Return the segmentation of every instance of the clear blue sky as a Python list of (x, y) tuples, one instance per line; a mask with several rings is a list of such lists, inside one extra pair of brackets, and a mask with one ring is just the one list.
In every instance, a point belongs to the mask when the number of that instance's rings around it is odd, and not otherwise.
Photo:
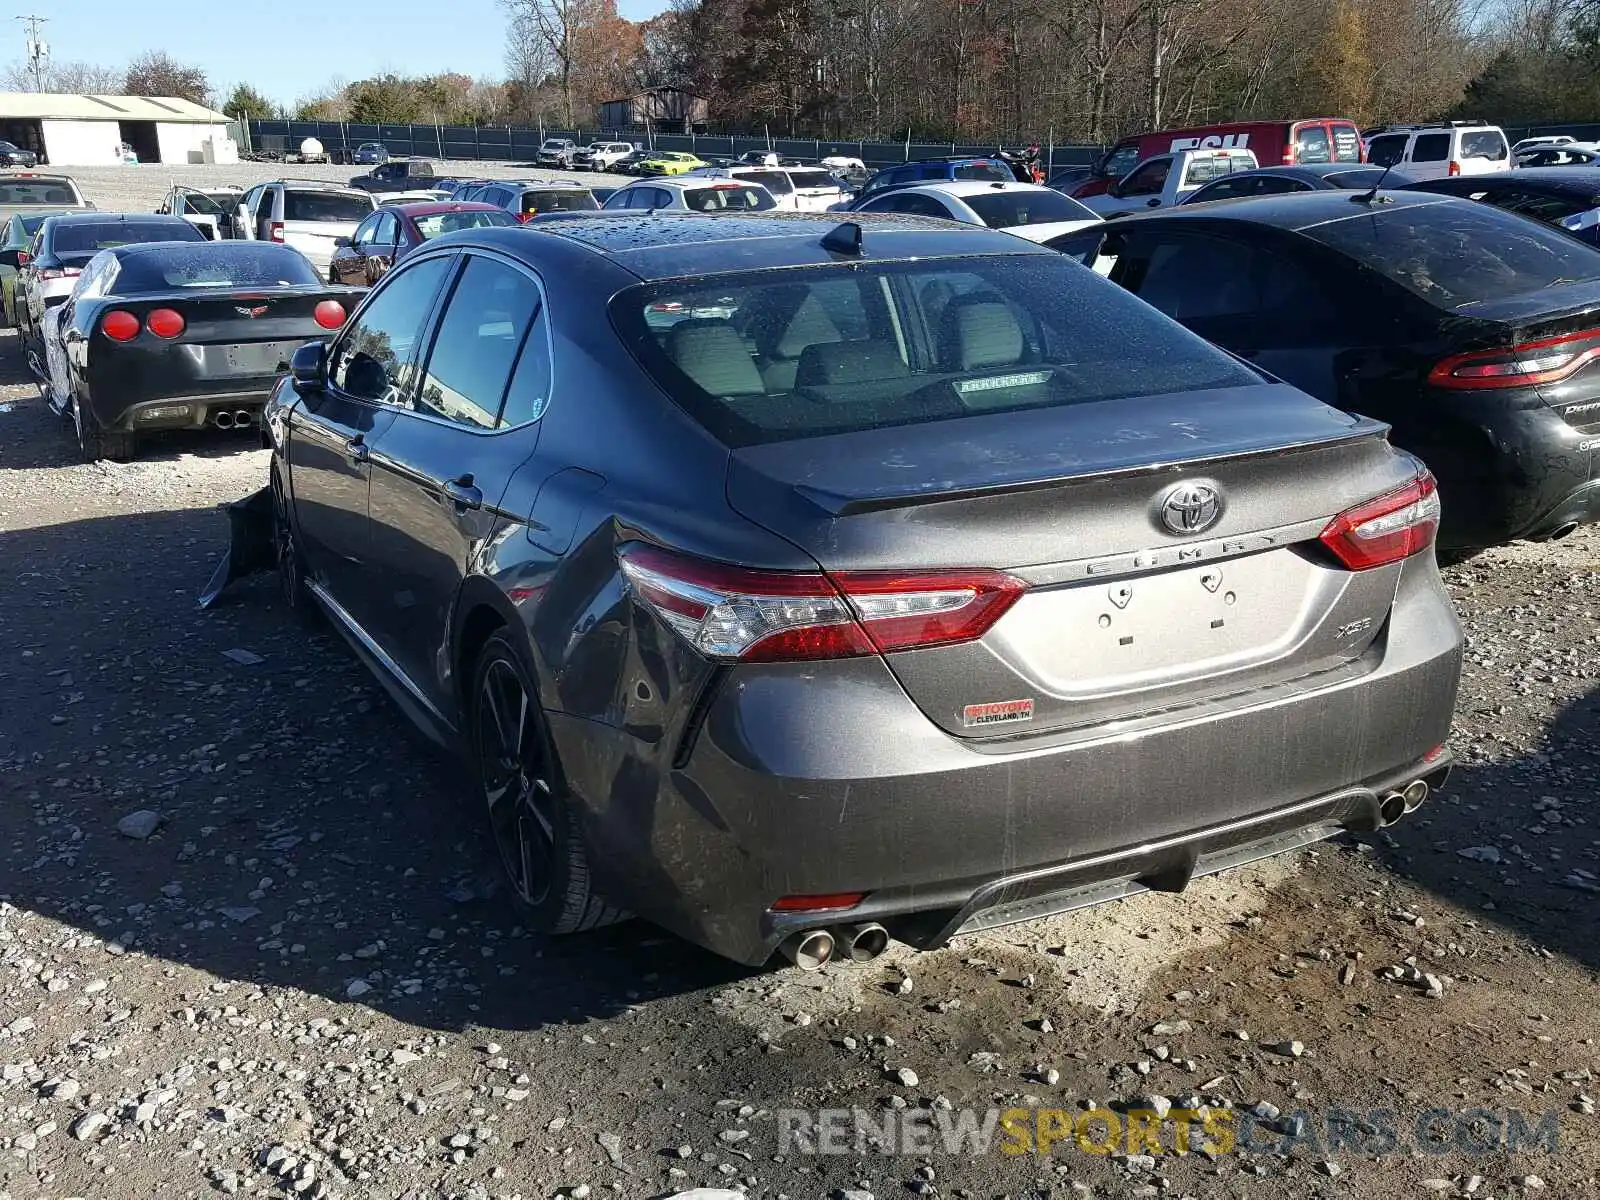
[[(50, 17), (42, 32), (56, 60), (120, 66), (145, 49), (164, 49), (178, 60), (203, 66), (214, 87), (224, 94), (242, 80), (284, 103), (316, 90), (336, 75), (350, 81), (386, 71), (420, 75), (448, 70), (497, 78), (503, 70), (504, 14), (494, 0), (272, 0), (265, 4), (151, 6), (118, 0), (68, 0), (62, 5), (35, 5), (17, 10)], [(0, 24), (0, 63), (24, 58), (24, 26), (9, 19)], [(642, 20), (667, 8), (666, 0), (618, 0), (621, 15)], [(153, 19), (152, 14), (163, 12), (172, 19)]]

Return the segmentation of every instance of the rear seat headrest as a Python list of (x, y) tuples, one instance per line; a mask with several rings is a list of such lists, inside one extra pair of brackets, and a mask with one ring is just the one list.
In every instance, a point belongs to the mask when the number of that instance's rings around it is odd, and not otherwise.
[(892, 343), (879, 340), (823, 343), (809, 346), (800, 355), (796, 377), (796, 387), (822, 387), (874, 382), (905, 378), (912, 374)]
[(673, 327), (668, 337), (668, 352), (676, 366), (695, 383), (708, 393), (720, 396), (740, 396), (765, 395), (766, 388), (743, 338), (730, 322), (720, 319), (691, 319), (680, 322)]
[(1019, 321), (1004, 302), (984, 300), (974, 302), (957, 300), (945, 310), (941, 324), (940, 348), (947, 370), (972, 370), (1015, 365), (1023, 357), (1024, 337)]

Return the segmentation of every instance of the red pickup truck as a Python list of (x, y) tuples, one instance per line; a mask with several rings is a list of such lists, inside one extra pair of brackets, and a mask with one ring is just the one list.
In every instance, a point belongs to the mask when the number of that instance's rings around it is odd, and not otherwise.
[(1321, 117), (1292, 121), (1257, 121), (1222, 124), (1148, 133), (1122, 139), (1095, 164), (1092, 175), (1070, 193), (1078, 199), (1101, 194), (1146, 158), (1188, 149), (1231, 148), (1252, 150), (1262, 166), (1363, 161), (1360, 135), (1356, 123), (1350, 119)]

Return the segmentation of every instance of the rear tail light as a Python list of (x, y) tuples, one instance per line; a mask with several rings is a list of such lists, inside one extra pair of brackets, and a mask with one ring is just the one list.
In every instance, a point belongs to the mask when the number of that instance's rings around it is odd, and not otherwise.
[(141, 323), (137, 317), (130, 313), (122, 310), (113, 310), (102, 317), (100, 329), (105, 336), (116, 342), (128, 342), (137, 337), (141, 330)]
[(1399, 561), (1423, 551), (1433, 544), (1440, 517), (1440, 506), (1434, 476), (1424, 470), (1406, 486), (1349, 509), (1335, 517), (1322, 532), (1320, 539), (1350, 570), (1364, 570)]
[(182, 334), (186, 326), (183, 316), (176, 311), (168, 308), (159, 308), (150, 312), (145, 319), (145, 326), (152, 334), (165, 339), (175, 338)]
[(341, 328), (345, 321), (347, 315), (344, 306), (336, 300), (324, 300), (315, 306), (313, 316), (316, 323), (324, 329), (335, 330)]
[(990, 570), (948, 570), (921, 572), (788, 573), (757, 570), (705, 561), (640, 544), (624, 548), (620, 566), (639, 596), (675, 631), (704, 655), (714, 659), (762, 662), (832, 659), (967, 642), (983, 636), (1026, 589), (1021, 580)]
[(1295, 165), (1296, 161), (1296, 148), (1293, 143), (1289, 143), (1283, 151), (1282, 160), (1282, 165)]
[(1572, 375), (1600, 354), (1600, 328), (1484, 351), (1461, 354), (1444, 359), (1430, 371), (1429, 382), (1438, 387), (1461, 390), (1507, 388), (1558, 382)]
[(279, 221), (270, 221), (268, 227), (268, 233), (270, 241), (281, 244), (284, 242), (284, 223)]
[(73, 267), (66, 267), (62, 268), (43, 268), (38, 273), (40, 280), (49, 280), (78, 277), (81, 273), (81, 268)]
[(530, 222), (537, 216), (537, 212), (524, 212), (517, 215), (517, 219), (518, 223), (526, 223)]
[(1458, 161), (1452, 160), (1448, 164), (1448, 175), (1451, 177), (1456, 177), (1462, 174), (1461, 164)]

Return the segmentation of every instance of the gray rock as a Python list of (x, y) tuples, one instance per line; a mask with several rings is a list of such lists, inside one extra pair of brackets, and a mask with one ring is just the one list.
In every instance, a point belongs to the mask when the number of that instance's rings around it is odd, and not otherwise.
[(88, 1141), (97, 1140), (112, 1124), (111, 1118), (103, 1113), (97, 1111), (86, 1113), (73, 1122), (69, 1130), (70, 1136), (79, 1141)]
[(1150, 1094), (1136, 1097), (1128, 1106), (1129, 1110), (1142, 1110), (1155, 1113), (1158, 1118), (1165, 1119), (1172, 1109), (1172, 1103), (1170, 1099), (1161, 1095)]
[(166, 820), (161, 814), (151, 810), (138, 810), (123, 817), (117, 824), (117, 829), (120, 834), (133, 840), (145, 840), (155, 833)]
[(1298, 1058), (1304, 1054), (1305, 1050), (1304, 1044), (1297, 1040), (1290, 1040), (1263, 1046), (1267, 1051), (1280, 1055)]
[(721, 1131), (717, 1136), (725, 1144), (734, 1145), (747, 1140), (750, 1136), (750, 1131), (745, 1129), (729, 1129)]
[(42, 1093), (49, 1098), (65, 1101), (70, 1101), (78, 1095), (81, 1089), (81, 1085), (77, 1080), (70, 1078), (54, 1078), (46, 1081), (41, 1087)]
[(914, 1070), (905, 1067), (886, 1069), (886, 1075), (900, 1085), (909, 1088), (918, 1086), (920, 1079)]
[(622, 1152), (622, 1141), (619, 1135), (604, 1132), (597, 1135), (597, 1142), (605, 1153), (612, 1165), (619, 1167), (623, 1165)]
[(1458, 857), (1474, 861), (1478, 861), (1498, 866), (1503, 860), (1499, 850), (1495, 846), (1481, 845), (1463, 848), (1457, 851)]

